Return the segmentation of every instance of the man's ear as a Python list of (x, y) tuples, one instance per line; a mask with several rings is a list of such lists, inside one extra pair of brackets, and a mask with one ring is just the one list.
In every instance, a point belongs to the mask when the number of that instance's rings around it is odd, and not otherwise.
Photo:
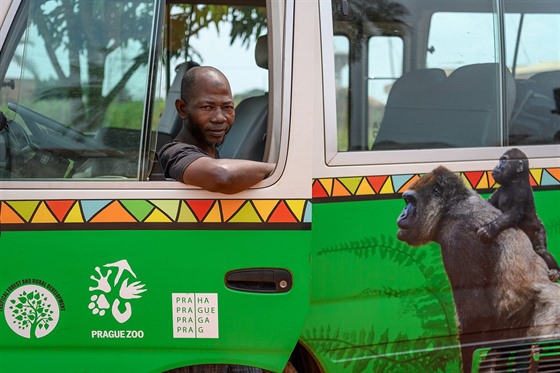
[(187, 117), (187, 113), (186, 104), (182, 99), (177, 99), (175, 102), (176, 109), (178, 113), (181, 118), (185, 118)]

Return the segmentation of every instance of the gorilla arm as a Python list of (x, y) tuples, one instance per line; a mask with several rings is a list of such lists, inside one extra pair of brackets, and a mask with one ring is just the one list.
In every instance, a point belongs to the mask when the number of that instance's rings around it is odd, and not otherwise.
[(227, 194), (233, 194), (245, 190), (261, 181), (270, 175), (275, 167), (276, 164), (234, 159), (216, 159), (209, 157), (201, 157), (192, 162), (185, 170), (183, 174), (183, 182), (186, 184), (194, 185), (206, 190)]

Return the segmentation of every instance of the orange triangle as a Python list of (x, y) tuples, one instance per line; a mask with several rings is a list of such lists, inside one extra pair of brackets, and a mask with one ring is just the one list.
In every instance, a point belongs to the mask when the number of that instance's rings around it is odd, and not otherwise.
[(104, 222), (108, 223), (125, 222), (137, 222), (135, 218), (117, 201), (114, 201), (108, 205), (104, 208), (95, 216), (89, 222), (95, 223), (99, 223)]
[(222, 216), (219, 203), (215, 203), (214, 206), (206, 216), (205, 215), (204, 222), (218, 223), (222, 222)]
[(284, 201), (281, 201), (270, 217), (268, 221), (268, 222), (275, 223), (286, 223), (297, 222), (296, 218), (293, 215), (290, 210), (286, 205)]
[(220, 202), (222, 214), (223, 216), (223, 221), (228, 221), (241, 207), (246, 201), (247, 200), (221, 200)]
[(366, 178), (373, 189), (376, 193), (379, 193), (383, 185), (386, 181), (388, 177), (389, 176), (368, 176), (370, 177), (366, 177)]
[(332, 195), (334, 198), (334, 196), (338, 197), (339, 196), (349, 196), (352, 194), (346, 188), (339, 180), (335, 179), (334, 182), (333, 187), (333, 191)]
[(271, 213), (277, 205), (279, 201), (277, 200), (253, 200), (252, 203), (258, 213), (263, 221), (267, 221), (267, 220)]
[(6, 204), (7, 203), (2, 202), (0, 205), (0, 224), (17, 224), (24, 223), (24, 221), (20, 216), (15, 213), (13, 209)]
[(59, 222), (62, 222), (67, 214), (69, 212), (75, 201), (73, 200), (57, 200), (55, 201), (46, 201), (47, 205)]
[(41, 202), (38, 207), (35, 213), (34, 214), (31, 222), (34, 223), (58, 223), (57, 219), (53, 216), (52, 212), (49, 210), (44, 202)]
[(416, 174), (404, 184), (401, 187), (398, 192), (404, 192), (409, 189), (412, 184), (421, 177), (417, 174)]
[(560, 181), (560, 168), (550, 168), (546, 170), (549, 171), (547, 172), (557, 180)]

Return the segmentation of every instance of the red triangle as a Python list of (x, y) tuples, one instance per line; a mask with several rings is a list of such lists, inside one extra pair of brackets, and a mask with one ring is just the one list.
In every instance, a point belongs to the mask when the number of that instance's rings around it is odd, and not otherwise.
[(484, 172), (482, 171), (476, 171), (474, 172), (465, 172), (464, 174), (467, 179), (471, 185), (472, 188), (476, 188), (481, 179), (484, 174)]
[(389, 176), (368, 176), (366, 178), (369, 183), (373, 189), (376, 193), (380, 193), (379, 192), (386, 181), (388, 177)]
[(278, 223), (289, 223), (298, 222), (294, 216), (286, 205), (285, 201), (281, 201), (276, 208), (269, 218), (267, 222)]
[(56, 200), (52, 201), (46, 201), (46, 204), (50, 210), (52, 212), (59, 222), (62, 222), (71, 208), (74, 204), (75, 200)]
[(312, 191), (312, 197), (315, 198), (321, 198), (328, 197), (328, 194), (322, 185), (319, 181), (320, 180), (315, 180), (313, 184)]
[(213, 205), (215, 201), (216, 200), (187, 200), (186, 202), (196, 216), (198, 220), (198, 221), (202, 221), (203, 219), (207, 214)]

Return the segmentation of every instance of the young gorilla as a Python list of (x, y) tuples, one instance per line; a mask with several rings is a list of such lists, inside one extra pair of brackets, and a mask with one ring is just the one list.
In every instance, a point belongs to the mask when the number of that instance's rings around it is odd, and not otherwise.
[(503, 212), (496, 219), (478, 229), (477, 234), (479, 238), (485, 242), (492, 242), (505, 228), (518, 227), (529, 237), (534, 249), (545, 261), (549, 269), (549, 278), (556, 283), (560, 277), (560, 268), (557, 262), (547, 249), (545, 226), (537, 215), (534, 200), (532, 188), (529, 182), (529, 166), (527, 156), (520, 150), (515, 148), (509, 150), (502, 155), (497, 166), (492, 170), (492, 176), (501, 186), (489, 197), (488, 202)]

